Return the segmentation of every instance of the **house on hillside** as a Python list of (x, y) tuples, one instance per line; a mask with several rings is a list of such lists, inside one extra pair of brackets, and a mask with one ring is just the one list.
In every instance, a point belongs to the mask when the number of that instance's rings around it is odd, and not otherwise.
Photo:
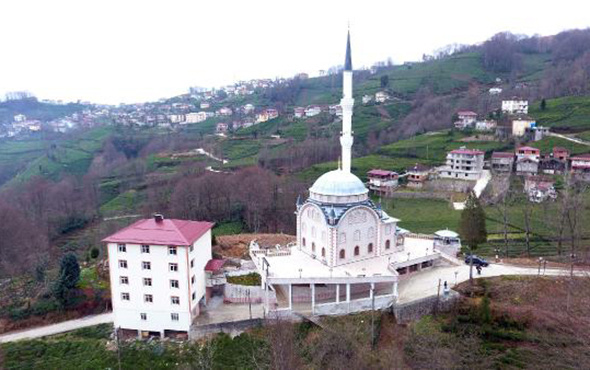
[(370, 95), (363, 95), (362, 98), (362, 104), (367, 104), (371, 102), (372, 100), (372, 96)]
[(305, 109), (305, 113), (306, 117), (312, 117), (320, 114), (322, 111), (321, 107), (316, 105), (311, 105), (313, 106), (309, 106)]
[(430, 172), (430, 168), (421, 164), (417, 164), (414, 166), (406, 169), (406, 174), (407, 174), (406, 178), (407, 182), (406, 186), (412, 188), (422, 188), (429, 177)]
[(540, 160), (539, 167), (539, 171), (545, 174), (560, 174), (564, 172), (566, 168), (567, 161), (563, 161), (558, 159), (554, 157), (553, 153), (545, 156)]
[(515, 98), (508, 100), (503, 100), (501, 109), (503, 113), (512, 114), (524, 114), (524, 115), (528, 114), (528, 101), (523, 99)]
[(378, 195), (387, 195), (392, 193), (398, 186), (398, 180), (399, 176), (396, 172), (378, 169), (374, 169), (368, 172), (367, 171), (368, 184), (369, 190)]
[(305, 116), (306, 110), (304, 107), (295, 107), (294, 110), (294, 117), (297, 118), (301, 118)]
[(253, 112), (254, 112), (255, 108), (256, 107), (252, 104), (248, 104), (250, 103), (246, 104), (242, 107), (242, 109), (243, 113), (247, 115)]
[(522, 146), (524, 147), (519, 147), (516, 151), (516, 173), (523, 175), (533, 175), (538, 173), (540, 160), (540, 150), (536, 148), (527, 146)]
[(226, 133), (228, 131), (228, 127), (229, 128), (227, 123), (217, 123), (216, 128), (216, 132), (219, 133)]
[(502, 90), (501, 88), (495, 87), (494, 88), (490, 88), (489, 90), (489, 94), (492, 95), (497, 95), (501, 94)]
[(471, 127), (473, 127), (477, 119), (477, 113), (470, 111), (460, 111), (458, 112), (457, 113), (458, 119), (459, 120), (454, 123), (455, 127), (459, 129), (463, 129)]
[(521, 116), (512, 120), (512, 135), (518, 137), (524, 136), (530, 130), (536, 126), (536, 121), (529, 117), (525, 116)]
[(375, 94), (375, 101), (378, 103), (383, 103), (387, 101), (390, 97), (388, 93), (384, 91), (380, 91)]
[(548, 199), (556, 199), (557, 195), (554, 186), (554, 180), (549, 177), (543, 176), (529, 176), (525, 178), (524, 191), (528, 197), (531, 202), (540, 203)]
[(279, 113), (277, 109), (273, 108), (267, 108), (266, 111), (267, 117), (268, 115), (268, 120), (274, 119), (278, 117), (279, 115)]
[(491, 168), (494, 172), (501, 173), (508, 173), (512, 172), (514, 165), (515, 157), (514, 153), (510, 152), (493, 152), (491, 159)]
[(475, 122), (475, 130), (480, 131), (495, 131), (497, 127), (497, 122), (493, 120), (481, 120)]
[(331, 115), (335, 115), (338, 117), (342, 117), (342, 108), (340, 104), (336, 104), (334, 105), (330, 105), (329, 108), (329, 112)]
[(479, 150), (469, 149), (463, 147), (459, 149), (453, 150), (447, 154), (447, 158), (446, 165), (439, 168), (438, 171), (440, 177), (444, 178), (466, 180), (478, 180), (482, 175), (484, 160), (484, 152)]
[(200, 109), (206, 109), (210, 108), (210, 103), (208, 102), (201, 102), (200, 105)]
[(232, 109), (228, 107), (221, 107), (216, 113), (220, 116), (231, 116), (233, 113)]
[(163, 337), (180, 335), (189, 336), (192, 322), (199, 314), (202, 306), (206, 305), (206, 280), (205, 267), (212, 258), (211, 245), (211, 229), (214, 223), (173, 219), (166, 219), (157, 213), (152, 219), (142, 219), (102, 240), (107, 244), (111, 294), (115, 328), (137, 332), (138, 336), (158, 336)]
[(586, 181), (590, 181), (590, 153), (586, 154), (578, 155), (571, 157), (571, 170), (575, 177)]
[(554, 158), (559, 160), (562, 161), (567, 162), (569, 159), (570, 155), (569, 151), (565, 148), (561, 147), (554, 147), (552, 151), (553, 155)]

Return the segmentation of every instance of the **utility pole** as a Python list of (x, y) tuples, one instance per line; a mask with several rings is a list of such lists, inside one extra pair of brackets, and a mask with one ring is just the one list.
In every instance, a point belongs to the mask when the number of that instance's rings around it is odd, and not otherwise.
[(375, 333), (374, 318), (375, 302), (374, 289), (375, 288), (371, 287), (372, 308), (371, 315), (371, 347), (374, 348), (375, 344)]
[(435, 313), (439, 312), (438, 311), (440, 295), (441, 281), (440, 277), (438, 281), (437, 296), (435, 309)]
[(115, 329), (115, 333), (117, 348), (117, 355), (118, 365), (118, 369), (121, 370), (121, 360), (120, 341), (119, 332), (120, 328), (118, 327), (116, 328)]
[(248, 288), (247, 293), (249, 308), (249, 315), (250, 321), (252, 318), (252, 312), (251, 297), (250, 299), (251, 293), (249, 289)]

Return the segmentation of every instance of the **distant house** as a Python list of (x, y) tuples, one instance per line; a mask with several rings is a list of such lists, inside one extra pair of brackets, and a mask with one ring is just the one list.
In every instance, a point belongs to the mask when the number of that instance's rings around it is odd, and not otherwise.
[(590, 153), (584, 154), (571, 157), (571, 170), (574, 175), (579, 178), (586, 180), (590, 180)]
[(540, 150), (536, 148), (525, 146), (516, 149), (516, 172), (524, 175), (537, 174), (539, 169), (540, 157)]
[(185, 121), (185, 115), (183, 114), (170, 114), (172, 115), (168, 115), (168, 118), (171, 123), (180, 123)]
[(530, 135), (530, 139), (534, 141), (539, 141), (543, 139), (545, 137), (549, 135), (550, 131), (551, 130), (547, 127), (539, 126), (533, 126), (532, 128), (528, 129)]
[(305, 116), (306, 110), (304, 107), (295, 107), (294, 110), (294, 117), (297, 118), (301, 118)]
[(542, 202), (548, 199), (555, 199), (557, 196), (554, 186), (554, 181), (550, 177), (542, 176), (529, 176), (525, 179), (524, 190), (527, 195), (530, 201), (538, 203)]
[(569, 158), (570, 154), (568, 150), (562, 147), (554, 147), (552, 151), (554, 159), (555, 158), (563, 161), (567, 161)]
[(221, 107), (217, 112), (219, 115), (224, 116), (229, 116), (233, 114), (233, 112), (231, 108), (225, 107)]
[(502, 89), (497, 87), (493, 87), (495, 88), (490, 88), (489, 90), (489, 94), (492, 95), (499, 95), (502, 91)]
[(539, 171), (546, 174), (559, 174), (564, 172), (566, 168), (567, 161), (561, 160), (554, 157), (552, 153), (547, 157), (541, 159), (539, 166)]
[(479, 150), (469, 149), (463, 147), (459, 149), (453, 150), (447, 154), (447, 164), (438, 169), (439, 175), (441, 178), (445, 178), (465, 180), (478, 180), (482, 175), (484, 160), (484, 152)]
[(266, 111), (264, 111), (256, 115), (256, 123), (261, 123), (265, 122), (269, 120), (269, 117)]
[(193, 112), (185, 115), (185, 122), (188, 123), (198, 123), (204, 121), (208, 118), (206, 113), (205, 112), (201, 112), (195, 113), (197, 112)]
[(514, 153), (510, 152), (493, 152), (491, 160), (491, 167), (494, 172), (512, 172), (514, 164), (515, 157)]
[(245, 114), (247, 115), (253, 112), (255, 108), (256, 107), (252, 104), (247, 104), (243, 106), (242, 109), (244, 113)]
[(514, 136), (521, 137), (525, 135), (527, 131), (535, 127), (536, 123), (534, 119), (529, 117), (523, 116), (517, 118), (512, 121), (512, 135)]
[(202, 109), (206, 109), (210, 108), (210, 103), (208, 102), (201, 102), (200, 104), (200, 108)]
[(416, 164), (416, 165), (410, 168), (406, 169), (407, 177), (406, 175), (407, 183), (407, 187), (416, 188), (422, 188), (424, 183), (429, 179), (430, 168), (424, 165), (420, 164)]
[(480, 121), (476, 121), (475, 124), (475, 129), (478, 131), (492, 131), (496, 130), (497, 124), (497, 122), (493, 120), (484, 120)]
[(370, 190), (374, 192), (375, 194), (384, 195), (390, 194), (398, 185), (398, 180), (399, 176), (396, 172), (378, 169), (373, 169), (367, 173), (368, 182), (368, 186)]
[(459, 120), (454, 123), (455, 127), (459, 129), (463, 129), (471, 127), (473, 127), (477, 119), (477, 113), (470, 111), (460, 111), (458, 112), (457, 113), (458, 119)]
[(342, 107), (340, 104), (336, 104), (334, 105), (330, 105), (329, 108), (329, 112), (331, 115), (335, 115), (339, 117), (342, 117)]
[(228, 131), (228, 127), (229, 128), (227, 123), (217, 123), (216, 128), (216, 132), (219, 133), (226, 133)]
[(362, 100), (362, 104), (367, 104), (372, 101), (372, 96), (368, 95), (363, 95)]
[(387, 92), (383, 91), (380, 91), (375, 94), (375, 101), (379, 103), (382, 103), (387, 101), (388, 99), (389, 101), (389, 95)]
[(266, 111), (269, 120), (276, 118), (279, 116), (278, 110), (273, 108), (267, 108)]
[(13, 117), (15, 123), (16, 122), (25, 122), (27, 119), (25, 115), (21, 114), (18, 114)]
[(510, 100), (502, 100), (502, 112), (509, 114), (528, 114), (528, 101), (522, 99), (514, 98)]
[(299, 73), (294, 76), (295, 79), (308, 79), (309, 77), (310, 76), (306, 73)]
[(306, 117), (312, 117), (317, 115), (321, 113), (322, 110), (320, 106), (314, 105), (315, 106), (310, 106), (305, 109), (305, 113)]

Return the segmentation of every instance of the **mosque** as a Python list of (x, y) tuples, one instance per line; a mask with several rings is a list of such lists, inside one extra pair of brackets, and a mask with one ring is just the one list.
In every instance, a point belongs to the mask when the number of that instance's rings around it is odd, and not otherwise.
[(274, 310), (309, 312), (314, 315), (340, 314), (387, 307), (396, 303), (398, 296), (398, 281), (426, 268), (443, 263), (454, 263), (458, 245), (457, 241), (434, 236), (413, 234), (398, 227), (399, 220), (389, 215), (370, 199), (366, 186), (351, 170), (353, 137), (352, 120), (354, 102), (353, 93), (353, 75), (350, 36), (348, 32), (343, 77), (343, 96), (340, 102), (342, 109), (342, 130), (340, 138), (342, 163), (339, 168), (321, 175), (309, 190), (309, 197), (303, 203), (299, 198), (296, 207), (297, 237), (294, 245), (265, 250), (253, 242), (250, 247), (250, 254), (262, 277), (262, 284), (266, 293), (264, 305), (267, 312)]

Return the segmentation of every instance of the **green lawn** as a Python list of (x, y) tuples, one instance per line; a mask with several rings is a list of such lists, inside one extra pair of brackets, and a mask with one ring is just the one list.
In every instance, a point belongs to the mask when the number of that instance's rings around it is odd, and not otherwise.
[(534, 117), (539, 125), (557, 128), (561, 130), (590, 130), (590, 96), (569, 96), (565, 97), (546, 100), (546, 110), (541, 110), (539, 101), (532, 102), (529, 108), (529, 114)]

